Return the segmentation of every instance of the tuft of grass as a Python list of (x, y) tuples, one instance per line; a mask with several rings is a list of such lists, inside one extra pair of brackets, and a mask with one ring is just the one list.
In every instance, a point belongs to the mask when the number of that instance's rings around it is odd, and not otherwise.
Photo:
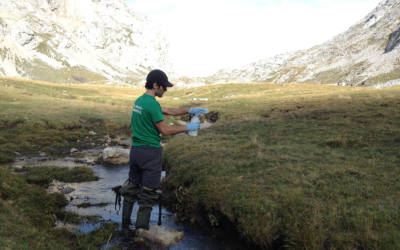
[(26, 182), (24, 176), (13, 174), (8, 168), (0, 167), (0, 219), (1, 223), (0, 232), (0, 249), (98, 249), (116, 234), (117, 224), (104, 223), (103, 227), (92, 232), (87, 235), (83, 234), (74, 234), (64, 229), (60, 229), (54, 228), (54, 224), (57, 219), (67, 223), (80, 223), (82, 219), (87, 220), (93, 220), (97, 218), (83, 218), (73, 213), (61, 210), (68, 202), (62, 194), (47, 194), (44, 188), (36, 185), (32, 185)]
[(103, 220), (101, 220), (101, 216), (81, 216), (75, 213), (69, 211), (61, 210), (56, 213), (57, 219), (66, 224), (67, 223), (77, 225), (83, 222), (83, 221), (87, 223), (87, 222), (94, 223), (99, 223)]
[(87, 202), (83, 202), (85, 203), (78, 204), (77, 207), (80, 208), (85, 208), (94, 206), (97, 207), (104, 207), (108, 205), (108, 203), (94, 203), (94, 204)]
[(82, 217), (75, 213), (69, 211), (61, 210), (56, 213), (57, 219), (58, 219), (64, 223), (68, 223), (72, 224), (77, 225), (82, 222)]
[(98, 180), (98, 177), (94, 175), (92, 168), (82, 166), (82, 167), (67, 168), (63, 168), (54, 166), (40, 166), (36, 167), (25, 167), (17, 171), (24, 173), (25, 180), (29, 183), (38, 185), (46, 187), (51, 183), (53, 179), (64, 182), (79, 182), (94, 181)]
[(56, 240), (46, 241), (46, 230), (50, 229), (55, 221), (54, 215), (61, 207), (67, 203), (64, 196), (56, 194), (46, 194), (45, 190), (39, 187), (28, 185), (21, 176), (13, 175), (8, 170), (0, 168), (0, 178), (2, 181), (0, 185), (0, 191), (1, 197), (0, 201), (2, 208), (0, 211), (0, 219), (3, 225), (0, 229), (0, 239), (4, 247), (15, 248), (25, 248), (29, 246), (38, 248), (40, 244), (51, 246), (56, 246)]
[[(109, 223), (104, 223), (98, 228), (92, 231), (87, 235), (85, 235), (81, 234), (77, 236), (78, 243), (80, 248), (85, 249), (89, 248), (90, 249), (98, 249), (102, 247), (107, 243), (118, 233), (117, 231), (119, 226), (118, 223), (111, 223), (107, 222)], [(94, 247), (97, 246), (97, 248)]]

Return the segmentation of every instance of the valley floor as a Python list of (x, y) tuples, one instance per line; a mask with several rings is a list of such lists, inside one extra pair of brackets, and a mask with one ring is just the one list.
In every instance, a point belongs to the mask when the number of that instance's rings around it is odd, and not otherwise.
[[(163, 185), (170, 194), (179, 218), (217, 229), (230, 225), (246, 240), (262, 248), (277, 247), (320, 249), (324, 248), (335, 249), (364, 248), (395, 249), (400, 247), (400, 227), (398, 223), (400, 215), (399, 177), (400, 153), (400, 88), (375, 89), (306, 84), (277, 85), (248, 83), (216, 85), (169, 91), (160, 101), (162, 106), (178, 107), (185, 106), (202, 106), (219, 113), (220, 119), (210, 129), (200, 131), (197, 137), (170, 137), (164, 152), (165, 166), (168, 173)], [(87, 148), (104, 144), (107, 136), (129, 135), (129, 125), (132, 103), (145, 89), (98, 85), (64, 85), (7, 78), (0, 78), (0, 163), (11, 162), (16, 155), (67, 154), (72, 147)], [(59, 198), (46, 195), (41, 187), (28, 182), (3, 165), (0, 176), (0, 220), (13, 230), (0, 229), (0, 247), (13, 248), (52, 248), (59, 238), (59, 231), (53, 229), (51, 219), (43, 219), (40, 223), (34, 218), (50, 218), (63, 203)], [(76, 242), (87, 242), (82, 238), (73, 237), (64, 243), (65, 248), (83, 247)], [(110, 235), (108, 231), (98, 238), (99, 242)], [(33, 204), (41, 204), (49, 209), (38, 209)], [(173, 118), (167, 118), (167, 123), (178, 123)]]

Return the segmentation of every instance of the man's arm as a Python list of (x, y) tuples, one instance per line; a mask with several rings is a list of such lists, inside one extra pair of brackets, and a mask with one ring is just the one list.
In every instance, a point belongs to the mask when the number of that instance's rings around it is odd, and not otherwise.
[(163, 136), (176, 134), (187, 131), (187, 126), (178, 126), (168, 125), (164, 120), (161, 121), (156, 123), (155, 124), (158, 130)]
[(189, 112), (190, 108), (166, 108), (162, 107), (162, 113), (165, 115), (170, 115), (174, 116), (183, 115), (187, 114)]

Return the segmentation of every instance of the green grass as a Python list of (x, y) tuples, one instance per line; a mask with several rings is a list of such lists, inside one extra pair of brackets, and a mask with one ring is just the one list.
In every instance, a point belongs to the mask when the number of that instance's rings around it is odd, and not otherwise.
[[(34, 156), (42, 153), (67, 155), (73, 146), (81, 150), (104, 144), (104, 136), (108, 134), (112, 137), (129, 134), (129, 125), (130, 107), (133, 100), (142, 90), (134, 89), (116, 88), (94, 85), (77, 86), (65, 85), (11, 78), (0, 78), (0, 163), (5, 163), (13, 161), (17, 153)], [(98, 249), (114, 235), (117, 227), (115, 224), (106, 224), (101, 228), (87, 235), (73, 234), (63, 229), (54, 228), (55, 219), (69, 223), (79, 223), (83, 219), (75, 214), (63, 211), (62, 207), (68, 204), (63, 195), (47, 194), (44, 188), (54, 179), (67, 182), (87, 181), (97, 179), (90, 168), (80, 167), (71, 169), (52, 167), (32, 167), (23, 169), (24, 173), (16, 175), (7, 167), (0, 164), (0, 249)], [(89, 135), (89, 131), (95, 131), (97, 135)]]
[[(368, 67), (368, 63), (367, 61), (363, 61), (356, 64), (355, 63), (352, 67), (346, 68), (336, 68), (325, 71), (320, 72), (316, 74), (314, 79), (310, 82), (315, 83), (334, 83), (343, 82), (346, 77), (347, 76), (351, 75), (355, 75), (353, 79), (350, 80), (352, 84), (360, 82), (363, 79), (354, 72), (362, 73), (364, 69), (364, 68)], [(354, 44), (354, 47), (357, 51), (358, 49)]]
[[(0, 163), (12, 161), (17, 152), (37, 155), (40, 151), (53, 154), (66, 154), (72, 147), (85, 148), (92, 147), (92, 144), (99, 144), (105, 135), (115, 136), (129, 133), (129, 126), (132, 101), (144, 90), (132, 88), (122, 88), (97, 85), (73, 86), (29, 81), (10, 78), (0, 78)], [(96, 131), (96, 136), (89, 136), (89, 131)]]
[(94, 204), (87, 202), (83, 202), (85, 203), (78, 204), (77, 207), (80, 208), (86, 208), (94, 206), (95, 207), (104, 207), (108, 205), (108, 203), (94, 203)]
[(368, 80), (367, 83), (370, 85), (374, 84), (387, 82), (392, 80), (399, 79), (400, 77), (400, 68), (397, 68), (390, 72), (373, 77)]
[(42, 167), (36, 166), (38, 167), (25, 167), (17, 171), (23, 174), (27, 183), (34, 184), (45, 187), (48, 187), (52, 180), (56, 180), (64, 182), (78, 182), (95, 181), (99, 178), (95, 176), (92, 169), (88, 167), (80, 166), (82, 167), (67, 168), (47, 166), (40, 166)]
[[(200, 131), (198, 137), (177, 137), (170, 140), (164, 151), (164, 160), (169, 173), (162, 186), (176, 199), (174, 206), (179, 217), (195, 223), (206, 220), (210, 227), (219, 228), (225, 223), (233, 225), (243, 238), (261, 247), (309, 249), (398, 249), (400, 245), (400, 200), (399, 196), (400, 136), (400, 87), (395, 87), (381, 90), (308, 84), (286, 85), (260, 84), (228, 84), (169, 91), (159, 100), (162, 106), (178, 107), (187, 106), (203, 106), (219, 113), (220, 120), (210, 129)], [(7, 162), (13, 160), (15, 151), (33, 156), (40, 152), (57, 153), (69, 153), (70, 147), (87, 148), (104, 143), (104, 135), (128, 135), (132, 102), (143, 93), (144, 89), (89, 85), (72, 86), (5, 78), (0, 80), (0, 161)], [(1, 196), (0, 223), (8, 226), (0, 228), (0, 248), (52, 248), (58, 243), (66, 248), (78, 248), (89, 242), (89, 236), (66, 236), (60, 241), (61, 232), (52, 227), (53, 214), (74, 220), (73, 216), (57, 212), (62, 203), (57, 197), (46, 195), (41, 187), (27, 183), (26, 175), (13, 175), (9, 170), (0, 168), (0, 190)], [(57, 172), (35, 169), (41, 177), (37, 183), (45, 187), (49, 179), (58, 177)], [(93, 242), (106, 242), (111, 231), (105, 228)], [(192, 98), (208, 98), (207, 102), (197, 101)], [(91, 130), (96, 132), (97, 136), (88, 136)], [(175, 122), (169, 116), (166, 122)], [(37, 204), (47, 209), (39, 210)], [(12, 228), (11, 233), (2, 228)]]
[[(218, 220), (223, 221), (229, 220), (244, 237), (262, 247), (278, 247), (317, 249), (325, 248), (340, 249), (398, 249), (400, 245), (400, 225), (398, 221), (400, 214), (399, 181), (400, 167), (400, 88), (393, 88), (380, 91), (358, 88), (341, 88), (316, 85), (290, 85), (283, 87), (272, 85), (238, 85), (234, 86), (215, 86), (212, 93), (215, 97), (208, 106), (212, 109), (222, 111), (222, 119), (212, 128), (206, 131), (200, 131), (198, 137), (173, 138), (163, 153), (169, 172), (164, 184), (166, 189), (175, 193), (178, 211), (182, 217), (197, 223), (199, 212), (205, 213), (210, 225), (218, 225)], [(219, 94), (234, 92), (235, 87), (244, 89), (245, 93), (231, 101), (216, 98)]]
[(7, 169), (3, 167), (0, 170), (0, 220), (1, 224), (0, 231), (0, 249), (99, 249), (116, 231), (117, 225), (113, 224), (106, 224), (101, 228), (92, 232), (88, 235), (80, 234), (73, 234), (64, 229), (58, 229), (53, 226), (56, 219), (66, 222), (79, 223), (79, 218), (74, 214), (62, 211), (61, 208), (67, 204), (65, 197), (60, 194), (47, 194), (45, 190), (39, 186), (28, 184), (23, 176), (13, 174)]
[(336, 69), (332, 69), (325, 71), (320, 72), (316, 74), (314, 79), (311, 81), (314, 83), (334, 83), (341, 82), (345, 77), (347, 73), (342, 69), (338, 68), (334, 68)]
[[(92, 71), (82, 66), (74, 66), (70, 67), (67, 61), (60, 59), (62, 63), (65, 67), (60, 70), (50, 66), (45, 62), (44, 62), (36, 58), (33, 62), (29, 62), (24, 60), (16, 62), (21, 68), (21, 73), (23, 72), (24, 75), (33, 79), (40, 79), (46, 81), (62, 83), (83, 83), (101, 81), (108, 80), (103, 76)], [(51, 58), (55, 58), (60, 57), (49, 46), (49, 54), (46, 54)], [(46, 46), (46, 44), (39, 47), (41, 50), (46, 49), (41, 47)]]
[[(40, 33), (34, 34), (42, 39), (42, 40), (35, 49), (38, 52), (45, 55), (50, 58), (62, 63), (63, 69), (57, 69), (49, 65), (45, 62), (36, 58), (33, 63), (25, 60), (18, 60), (17, 58), (16, 64), (21, 68), (21, 72), (23, 75), (32, 79), (40, 79), (46, 81), (64, 83), (81, 83), (107, 80), (105, 77), (90, 70), (84, 67), (80, 66), (70, 66), (63, 56), (54, 49), (54, 45), (49, 44), (51, 41), (52, 35), (47, 33)], [(7, 54), (9, 50), (0, 49), (0, 55), (4, 58)]]

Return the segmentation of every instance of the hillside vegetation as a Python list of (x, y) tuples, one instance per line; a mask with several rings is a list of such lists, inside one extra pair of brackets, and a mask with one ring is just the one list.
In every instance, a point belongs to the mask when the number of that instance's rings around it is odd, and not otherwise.
[[(305, 84), (278, 85), (274, 84), (222, 84), (190, 89), (170, 90), (159, 100), (162, 106), (176, 107), (194, 105), (206, 107), (219, 113), (220, 120), (209, 129), (200, 131), (197, 137), (170, 137), (163, 154), (168, 174), (163, 184), (176, 201), (175, 209), (179, 217), (197, 223), (207, 222), (213, 228), (221, 228), (225, 225), (231, 225), (247, 240), (261, 247), (278, 247), (318, 249), (345, 249), (364, 248), (395, 249), (400, 247), (400, 181), (400, 152), (400, 88), (374, 89)], [(130, 110), (134, 101), (145, 89), (98, 85), (64, 85), (7, 78), (0, 78), (0, 161), (4, 163), (12, 161), (16, 155), (37, 155), (41, 151), (50, 154), (68, 154), (71, 147), (88, 148), (104, 143), (104, 136), (129, 135)], [(43, 187), (37, 184), (48, 183), (50, 176), (47, 169), (45, 178), (36, 177), (34, 182), (13, 173), (6, 164), (0, 167), (0, 223), (7, 226), (0, 230), (0, 247), (17, 248), (53, 248), (58, 243), (66, 248), (94, 248), (107, 239), (114, 228), (99, 232), (91, 244), (88, 238), (73, 236), (62, 231), (52, 229), (52, 213), (61, 216), (57, 210), (64, 203), (61, 198), (44, 194)], [(168, 124), (175, 121), (168, 118)]]

